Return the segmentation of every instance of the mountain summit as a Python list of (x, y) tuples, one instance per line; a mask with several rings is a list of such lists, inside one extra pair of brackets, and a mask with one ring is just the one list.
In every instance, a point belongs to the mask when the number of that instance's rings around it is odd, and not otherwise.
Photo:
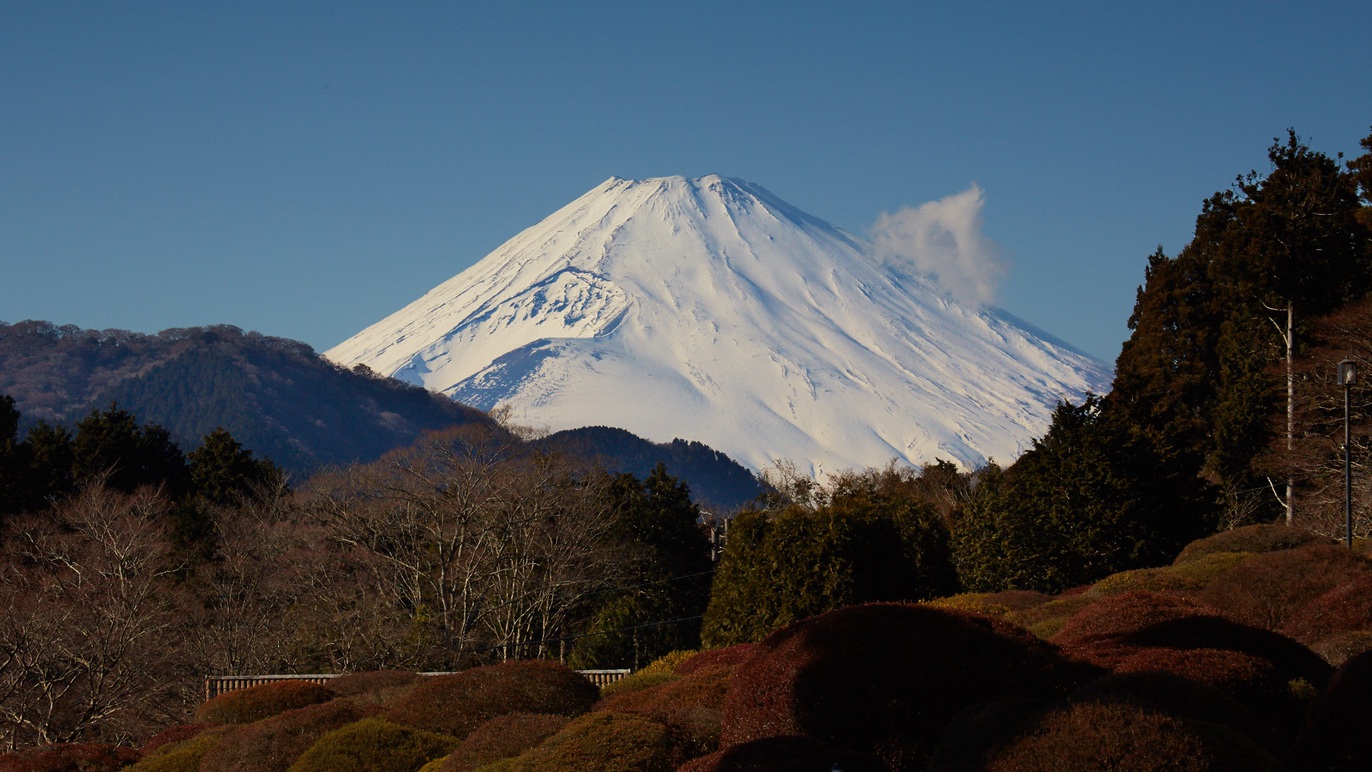
[(609, 179), (425, 295), (324, 354), (344, 366), (360, 364), (484, 409), (508, 404), (519, 423), (555, 430), (588, 425), (616, 426), (659, 442), (678, 437), (714, 446), (756, 470), (780, 458), (819, 474), (899, 460), (917, 464), (944, 457), (971, 468), (991, 459), (1010, 462), (1046, 430), (1057, 401), (1108, 390), (1111, 375), (1104, 364), (996, 309), (967, 307), (954, 301), (929, 278), (903, 272), (872, 259), (868, 244), (780, 200), (758, 185), (714, 175), (699, 178)]

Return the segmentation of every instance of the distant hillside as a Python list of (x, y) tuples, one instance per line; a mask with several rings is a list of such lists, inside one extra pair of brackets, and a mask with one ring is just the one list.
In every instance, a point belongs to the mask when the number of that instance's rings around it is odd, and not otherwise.
[(0, 393), (14, 397), (26, 427), (40, 419), (70, 426), (93, 410), (116, 403), (142, 421), (163, 425), (184, 449), (195, 447), (203, 436), (221, 425), (245, 446), (296, 473), (305, 474), (324, 466), (371, 460), (393, 448), (413, 442), (425, 431), (490, 419), (485, 414), (413, 386), (375, 376), (365, 369), (347, 370), (324, 360), (305, 344), (226, 326), (166, 330), (153, 336), (118, 330), (97, 331), (28, 320), (14, 325), (0, 324)]
[(686, 482), (690, 486), (693, 499), (707, 508), (713, 507), (725, 514), (755, 499), (762, 491), (757, 478), (747, 469), (723, 453), (698, 442), (689, 442), (679, 439), (663, 444), (653, 443), (623, 429), (595, 426), (558, 432), (538, 441), (540, 447), (574, 456), (579, 456), (612, 471), (632, 473), (641, 479), (647, 476), (658, 463), (663, 463), (671, 475)]

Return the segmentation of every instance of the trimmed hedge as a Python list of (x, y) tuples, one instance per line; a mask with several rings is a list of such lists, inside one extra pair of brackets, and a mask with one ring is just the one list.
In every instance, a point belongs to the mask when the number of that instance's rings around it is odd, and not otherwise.
[(1309, 545), (1332, 544), (1333, 540), (1305, 530), (1276, 524), (1258, 524), (1233, 529), (1191, 542), (1175, 557), (1174, 565), (1180, 565), (1217, 553), (1266, 553), (1292, 549)]
[(429, 762), (447, 755), (457, 747), (459, 741), (454, 737), (403, 726), (375, 718), (367, 718), (326, 733), (288, 768), (293, 772), (336, 772), (340, 770), (368, 770), (372, 772), (412, 772)]
[(1280, 631), (1313, 648), (1320, 648), (1321, 643), (1360, 632), (1372, 632), (1372, 573), (1357, 577), (1321, 595), (1311, 602), (1290, 610), (1286, 614)]
[(134, 772), (198, 772), (202, 758), (232, 727), (227, 725), (209, 727), (202, 732), (180, 742), (166, 744), (145, 756), (130, 768)]
[(1106, 596), (1090, 603), (1077, 611), (1050, 640), (1059, 645), (1072, 645), (1096, 638), (1136, 634), (1140, 631), (1158, 623), (1189, 617), (1216, 615), (1215, 610), (1189, 599), (1169, 594), (1140, 591), (1132, 591), (1116, 595)]
[(7, 772), (114, 772), (138, 761), (141, 756), (140, 751), (131, 747), (92, 743), (61, 743), (17, 750), (0, 755), (0, 771)]
[(1055, 647), (1002, 620), (917, 605), (873, 604), (837, 610), (793, 625), (766, 638), (757, 653), (736, 670), (726, 699), (721, 744), (725, 748), (775, 736), (804, 735), (839, 750), (874, 754), (892, 768), (918, 768), (925, 763), (952, 716), (966, 707), (1007, 697), (1058, 697), (1098, 672), (1067, 661)]
[(737, 644), (732, 646), (704, 651), (694, 655), (677, 665), (674, 671), (677, 675), (686, 676), (704, 670), (718, 668), (731, 668), (745, 661), (758, 650), (758, 644)]
[(204, 754), (200, 768), (204, 772), (232, 772), (236, 770), (277, 771), (283, 772), (325, 734), (371, 715), (376, 710), (340, 700), (336, 700), (291, 710), (251, 724), (236, 726)]
[(669, 772), (676, 769), (682, 760), (675, 754), (666, 727), (640, 715), (597, 712), (574, 719), (566, 727), (543, 743), (515, 758), (502, 761), (484, 768), (492, 772), (564, 772), (568, 770), (596, 770), (600, 772)]
[(415, 672), (394, 670), (379, 670), (345, 674), (331, 679), (328, 685), (339, 697), (366, 698), (381, 695), (392, 695), (397, 691), (414, 684), (421, 676)]
[(248, 724), (293, 709), (324, 702), (334, 699), (336, 695), (334, 691), (322, 685), (300, 680), (284, 680), (227, 692), (202, 704), (196, 712), (196, 721), (219, 724)]
[(1341, 547), (1329, 545), (1317, 545), (1252, 556), (1218, 576), (1198, 595), (1200, 599), (1220, 610), (1224, 615), (1243, 623), (1275, 631), (1280, 630), (1297, 611), (1314, 603), (1322, 596), (1346, 584), (1372, 575), (1372, 562)]
[(1044, 715), (1033, 731), (1008, 743), (993, 754), (984, 768), (991, 772), (1007, 771), (1125, 769), (1135, 772), (1163, 771), (1174, 772), (1221, 770), (1279, 770), (1284, 768), (1274, 757), (1237, 732), (1218, 725), (1169, 716), (1124, 703), (1079, 703)]
[(464, 739), (454, 752), (436, 767), (441, 772), (468, 772), (501, 760), (515, 757), (528, 750), (537, 746), (566, 727), (571, 719), (565, 716), (546, 714), (514, 713), (492, 719), (479, 726)]
[(145, 742), (140, 749), (141, 754), (145, 755), (157, 750), (166, 745), (178, 743), (191, 738), (208, 729), (213, 725), (206, 723), (192, 723), (175, 725), (163, 730)]
[(580, 674), (554, 662), (543, 660), (514, 660), (499, 664), (475, 668), (450, 675), (425, 677), (400, 698), (386, 706), (382, 717), (396, 723), (463, 738), (481, 724), (498, 716), (513, 713), (545, 713), (572, 716), (586, 712), (599, 697), (599, 690)]
[(841, 769), (845, 772), (887, 772), (888, 767), (875, 757), (865, 754), (835, 750), (812, 738), (803, 736), (783, 736), (766, 738), (731, 747), (691, 761), (679, 768), (678, 772), (755, 772), (762, 769), (771, 772), (831, 772), (835, 769)]

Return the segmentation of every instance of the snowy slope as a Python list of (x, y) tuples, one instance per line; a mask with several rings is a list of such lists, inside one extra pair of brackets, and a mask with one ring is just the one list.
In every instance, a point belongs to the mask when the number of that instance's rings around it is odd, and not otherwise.
[(611, 178), (409, 305), (329, 351), (325, 356), (348, 367), (360, 363), (484, 409), (508, 403), (517, 422), (553, 430), (592, 425), (618, 426), (655, 441), (699, 440), (756, 469), (783, 457), (816, 474), (900, 460), (916, 464), (942, 457), (973, 467), (989, 459), (1010, 462), (1044, 432), (1057, 401), (1109, 390), (1109, 368), (1001, 311), (960, 306), (923, 277), (898, 274), (868, 257), (866, 243), (782, 202), (760, 186), (717, 176), (695, 179), (672, 177), (635, 181)]

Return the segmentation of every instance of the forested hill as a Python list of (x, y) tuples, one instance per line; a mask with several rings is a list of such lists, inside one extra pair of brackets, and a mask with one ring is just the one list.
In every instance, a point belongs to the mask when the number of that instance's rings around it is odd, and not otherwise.
[(396, 447), (409, 444), (426, 431), (491, 419), (483, 413), (414, 387), (361, 370), (345, 370), (323, 359), (305, 344), (226, 326), (174, 329), (151, 335), (118, 330), (97, 331), (28, 320), (12, 325), (0, 323), (0, 393), (13, 396), (27, 426), (39, 420), (70, 426), (92, 411), (116, 403), (143, 422), (163, 425), (182, 448), (196, 447), (202, 437), (221, 425), (246, 447), (301, 475), (324, 466), (371, 460)]
[(646, 479), (658, 463), (664, 464), (673, 476), (688, 483), (693, 499), (707, 509), (714, 508), (724, 514), (756, 499), (763, 491), (757, 478), (747, 469), (724, 453), (698, 442), (675, 439), (669, 443), (653, 443), (623, 429), (598, 426), (555, 432), (535, 444), (542, 449), (583, 458), (606, 469), (633, 474)]

